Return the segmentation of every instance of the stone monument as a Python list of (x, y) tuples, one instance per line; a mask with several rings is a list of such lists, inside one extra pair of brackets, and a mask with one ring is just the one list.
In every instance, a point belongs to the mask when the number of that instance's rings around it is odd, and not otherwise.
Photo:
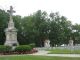
[(45, 48), (49, 48), (50, 46), (50, 40), (46, 39), (44, 42), (44, 46)]
[(69, 40), (69, 46), (73, 46), (73, 40)]
[(69, 46), (73, 46), (74, 44), (74, 42), (70, 36), (69, 45)]
[(8, 28), (5, 29), (5, 32), (6, 40), (4, 44), (4, 45), (11, 46), (15, 46), (19, 45), (17, 39), (17, 29), (15, 28), (13, 20), (12, 15), (15, 11), (14, 11), (12, 6), (10, 6), (10, 10), (8, 10), (10, 17), (9, 23), (8, 24)]

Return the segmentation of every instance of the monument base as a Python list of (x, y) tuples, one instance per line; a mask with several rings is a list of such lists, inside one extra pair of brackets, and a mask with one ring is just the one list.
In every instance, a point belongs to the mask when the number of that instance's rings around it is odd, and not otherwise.
[(7, 46), (18, 46), (20, 44), (16, 41), (6, 41), (4, 45)]

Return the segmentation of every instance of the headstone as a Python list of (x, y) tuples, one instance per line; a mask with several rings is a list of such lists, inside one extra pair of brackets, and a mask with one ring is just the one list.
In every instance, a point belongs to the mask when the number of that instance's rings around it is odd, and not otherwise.
[(45, 48), (49, 48), (50, 46), (50, 40), (45, 40), (44, 42), (44, 46)]
[(9, 23), (8, 24), (8, 28), (5, 29), (5, 32), (6, 40), (4, 44), (5, 45), (12, 46), (16, 45), (15, 46), (20, 44), (18, 43), (17, 38), (17, 29), (15, 28), (12, 16), (13, 12), (16, 12), (14, 11), (12, 6), (10, 6), (10, 10), (8, 10), (10, 17)]
[(69, 40), (69, 46), (73, 46), (73, 40)]

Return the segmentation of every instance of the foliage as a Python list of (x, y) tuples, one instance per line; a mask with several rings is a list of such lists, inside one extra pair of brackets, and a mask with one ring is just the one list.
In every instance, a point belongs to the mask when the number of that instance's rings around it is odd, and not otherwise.
[(7, 52), (11, 51), (11, 47), (9, 46), (0, 45), (0, 52)]
[(4, 31), (7, 26), (8, 23), (7, 23), (9, 19), (9, 17), (8, 13), (3, 10), (0, 9), (0, 44), (4, 44), (5, 38), (5, 32)]
[(15, 51), (28, 51), (32, 50), (31, 46), (27, 45), (19, 45), (21, 46), (17, 46), (15, 49)]
[(35, 43), (32, 43), (28, 45), (31, 46), (32, 50), (35, 46)]
[(51, 41), (51, 44), (55, 46), (57, 43), (57, 45), (64, 44), (64, 43), (67, 44), (71, 34), (71, 29), (70, 29), (72, 24), (71, 23), (70, 21), (67, 21), (67, 18), (63, 16), (60, 16), (59, 13), (51, 13), (50, 16), (51, 19), (49, 20), (51, 21), (50, 25), (51, 29), (50, 30), (49, 37)]
[[(34, 13), (28, 16), (22, 17), (18, 15), (14, 16), (13, 17), (14, 23), (15, 21), (15, 26), (18, 30), (17, 35), (18, 40), (20, 45), (24, 45), (32, 43), (34, 43), (37, 45), (35, 46), (43, 47), (44, 45), (44, 41), (45, 39), (49, 39), (51, 42), (50, 44), (53, 46), (58, 45), (60, 46), (62, 44), (68, 44), (68, 42), (70, 39), (71, 36), (74, 41), (74, 44), (78, 43), (79, 45), (80, 41), (80, 25), (78, 24), (73, 25), (72, 26), (71, 21), (68, 20), (65, 16), (61, 16), (58, 12), (54, 13), (53, 12), (49, 14), (47, 14), (47, 12), (39, 10), (37, 11)], [(3, 10), (0, 9), (0, 44), (3, 44), (5, 40), (5, 33), (4, 31), (6, 27), (7, 29), (7, 26), (9, 18), (9, 14)], [(73, 33), (72, 31), (75, 30), (77, 31)]]
[(72, 25), (72, 31), (73, 29), (72, 33), (72, 37), (74, 41), (75, 44), (79, 44), (80, 40), (80, 25), (78, 24), (74, 24), (76, 25)]

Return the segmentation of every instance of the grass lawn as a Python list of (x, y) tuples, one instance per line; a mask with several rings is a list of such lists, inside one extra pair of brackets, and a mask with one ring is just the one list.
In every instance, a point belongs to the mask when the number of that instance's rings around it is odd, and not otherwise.
[(49, 55), (50, 54), (80, 54), (80, 50), (74, 50), (62, 49), (53, 49), (48, 51), (50, 51)]
[(22, 56), (3, 56), (1, 57), (0, 55), (0, 60), (80, 60), (80, 58), (72, 58), (68, 57), (70, 58), (64, 57), (56, 57), (44, 56), (30, 56), (28, 55), (24, 56), (20, 55)]

